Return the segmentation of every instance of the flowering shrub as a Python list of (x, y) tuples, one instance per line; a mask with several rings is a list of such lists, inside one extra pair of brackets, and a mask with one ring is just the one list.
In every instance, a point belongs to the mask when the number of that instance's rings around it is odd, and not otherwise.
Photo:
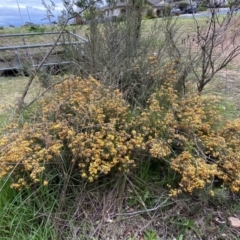
[(231, 191), (236, 192), (240, 191), (240, 176), (239, 171), (240, 167), (239, 163), (240, 129), (240, 119), (228, 123), (224, 126), (224, 119), (219, 115), (217, 98), (206, 99), (202, 98), (197, 94), (188, 94), (183, 97), (178, 97), (177, 93), (174, 89), (174, 81), (163, 84), (163, 85), (157, 93), (153, 94), (149, 101), (149, 108), (145, 109), (140, 115), (134, 119), (133, 124), (141, 132), (144, 139), (145, 149), (148, 149), (149, 155), (158, 161), (163, 160), (168, 162), (170, 167), (180, 175), (179, 189), (171, 189), (170, 194), (173, 196), (183, 191), (192, 194), (195, 189), (201, 189), (207, 186), (213, 186), (215, 181), (221, 182), (224, 185), (230, 187)]
[[(240, 140), (240, 119), (227, 122), (219, 115), (217, 98), (203, 98), (196, 94), (187, 94), (183, 96), (179, 96), (174, 88), (176, 83), (175, 72), (171, 69), (168, 76), (169, 81), (164, 81), (158, 91), (152, 94), (148, 101), (145, 109), (139, 108), (135, 116), (119, 91), (107, 88), (91, 77), (85, 80), (79, 78), (69, 79), (54, 87), (51, 93), (40, 101), (36, 107), (29, 111), (26, 121), (13, 121), (0, 140), (0, 179), (10, 173), (12, 181), (12, 187), (19, 189), (37, 184), (48, 185), (48, 172), (56, 168), (61, 175), (68, 174), (84, 178), (91, 182), (102, 176), (115, 171), (130, 171), (132, 167), (139, 166), (140, 155), (144, 157), (144, 161), (156, 161), (161, 167), (163, 162), (180, 176), (179, 188), (170, 190), (170, 195), (174, 196), (184, 191), (192, 194), (195, 190), (204, 188), (208, 186), (213, 187), (216, 181), (225, 187), (229, 187), (231, 191), (236, 192), (240, 191), (240, 156), (239, 152)], [(211, 195), (215, 192), (211, 190)]]
[(39, 104), (38, 109), (33, 109), (29, 116), (27, 121), (22, 124), (15, 122), (9, 127), (8, 133), (0, 138), (0, 149), (1, 153), (0, 158), (1, 178), (8, 174), (12, 174), (13, 181), (12, 188), (20, 188), (40, 182), (46, 186), (49, 179), (45, 179), (47, 168), (57, 168), (61, 169), (61, 165), (68, 166), (73, 166), (74, 169), (78, 168), (82, 177), (92, 181), (101, 175), (109, 173), (113, 168), (125, 171), (129, 171), (130, 167), (134, 165), (134, 161), (132, 157), (133, 150), (138, 146), (141, 139), (138, 135), (129, 133), (127, 123), (129, 111), (129, 107), (122, 98), (121, 93), (103, 87), (100, 83), (92, 78), (86, 80), (78, 79), (68, 79), (61, 84), (55, 86), (50, 96), (45, 97)]
[[(188, 129), (187, 142), (186, 141), (184, 151), (171, 161), (171, 166), (173, 169), (181, 174), (182, 178), (180, 185), (183, 190), (192, 193), (194, 189), (204, 188), (207, 185), (214, 186), (215, 181), (222, 183), (222, 186), (228, 186), (232, 192), (238, 192), (240, 189), (240, 176), (239, 171), (240, 167), (239, 162), (239, 146), (240, 123), (239, 119), (231, 122), (225, 123), (218, 114), (217, 109), (208, 105), (210, 104), (203, 101), (202, 102), (202, 107), (197, 110), (202, 112), (201, 114), (196, 112), (196, 116), (191, 117), (192, 121), (186, 122), (186, 115), (183, 121), (181, 119), (180, 123)], [(203, 116), (200, 122), (197, 115)], [(182, 133), (186, 135), (186, 131)], [(206, 109), (206, 104), (207, 106), (208, 112)]]

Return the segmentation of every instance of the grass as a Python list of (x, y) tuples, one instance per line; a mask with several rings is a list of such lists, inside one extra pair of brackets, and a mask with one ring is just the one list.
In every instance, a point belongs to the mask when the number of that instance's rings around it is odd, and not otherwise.
[[(0, 77), (0, 92), (1, 96), (0, 107), (0, 114), (3, 114), (4, 109), (2, 109), (6, 107), (9, 108), (14, 107), (17, 103), (19, 99), (22, 95), (29, 78), (27, 77), (19, 76), (17, 77)], [(29, 91), (29, 95), (27, 96), (26, 101), (27, 102), (31, 100), (39, 94), (42, 89), (39, 84), (37, 80), (35, 78), (34, 82)]]
[[(41, 34), (39, 35), (30, 35), (20, 36), (4, 37), (0, 37), (1, 41), (1, 45), (6, 47), (9, 46), (19, 46), (26, 45), (41, 44), (54, 43), (59, 34), (51, 34), (45, 35)], [(46, 53), (50, 48), (48, 47), (37, 47), (39, 48), (19, 49), (17, 51), (8, 50), (4, 50), (1, 55), (0, 60), (1, 61), (7, 62), (15, 58), (17, 52), (18, 58), (31, 60), (32, 56), (36, 59), (42, 59)], [(47, 26), (43, 28), (38, 27), (33, 31), (28, 27), (12, 28), (8, 28), (0, 31), (0, 35), (8, 34), (27, 33), (32, 33), (55, 32), (59, 32), (62, 28), (59, 26)], [(84, 32), (85, 26), (67, 26), (66, 30), (73, 31), (81, 36), (85, 36)], [(72, 41), (76, 42), (75, 38), (73, 39), (65, 33), (59, 41), (60, 42)], [(64, 49), (60, 46), (56, 46), (53, 52), (60, 54)], [(32, 55), (31, 58), (27, 55)]]
[(240, 72), (238, 71), (229, 71), (227, 68), (216, 75), (212, 81), (207, 85), (203, 92), (206, 96), (210, 96), (214, 95), (219, 96), (221, 100), (220, 113), (230, 119), (235, 119), (240, 117), (240, 103), (239, 105), (240, 99), (240, 85), (239, 76)]
[[(36, 27), (36, 29), (33, 29), (29, 27), (8, 28), (1, 30), (0, 31), (0, 35), (9, 34), (27, 33), (35, 33), (52, 32), (58, 32), (61, 30), (61, 26), (57, 25), (47, 25), (43, 27)], [(68, 25), (66, 28), (66, 30), (71, 31), (76, 31), (78, 34), (83, 35), (85, 30), (87, 26), (85, 25)], [(32, 39), (34, 39), (33, 37), (32, 35)], [(22, 42), (22, 39), (21, 40)]]
[[(15, 77), (0, 77), (0, 92), (1, 96), (0, 105), (0, 132), (7, 124), (7, 123), (11, 117), (15, 115), (15, 107), (17, 106), (18, 102), (22, 96), (29, 79), (29, 77), (21, 76), (17, 76)], [(25, 99), (25, 104), (27, 104), (39, 96), (44, 90), (44, 89), (39, 81), (37, 75), (33, 81), (33, 83), (30, 87), (27, 95)], [(53, 76), (53, 81), (57, 81), (63, 78), (58, 76), (57, 76)]]
[[(1, 181), (0, 186), (1, 187), (0, 192), (0, 238), (4, 240), (11, 240), (15, 239), (18, 240), (57, 239), (56, 234), (53, 229), (53, 223), (51, 222), (49, 217), (55, 202), (54, 199), (49, 198), (44, 200), (44, 204), (40, 200), (41, 196), (40, 192), (44, 189), (38, 189), (39, 192), (32, 193), (28, 193), (26, 190), (19, 192), (10, 188), (7, 180), (5, 181)], [(48, 205), (48, 208), (45, 208), (44, 205)], [(44, 221), (40, 220), (44, 218)]]

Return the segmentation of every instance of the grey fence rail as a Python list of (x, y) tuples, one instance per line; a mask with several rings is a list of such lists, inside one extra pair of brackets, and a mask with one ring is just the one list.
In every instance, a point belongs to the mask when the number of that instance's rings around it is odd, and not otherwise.
[[(33, 54), (30, 49), (36, 49), (36, 51), (43, 48), (52, 47), (55, 43), (46, 43), (26, 44), (25, 37), (31, 36), (42, 35), (49, 35), (60, 34), (60, 32), (40, 32), (38, 33), (26, 33), (8, 34), (4, 34), (0, 35), (0, 75), (5, 71), (22, 69), (26, 65), (31, 68), (37, 68), (42, 59), (36, 58), (36, 52)], [(57, 42), (56, 47), (61, 46), (65, 46), (70, 45), (74, 46), (84, 44), (88, 41), (86, 39), (72, 32), (66, 32), (75, 39), (72, 41)], [(58, 56), (53, 54), (49, 56), (49, 57), (43, 65), (43, 67), (58, 65), (65, 65), (70, 63), (70, 61), (63, 60)], [(18, 36), (22, 38), (23, 45), (3, 46), (1, 44), (1, 39), (6, 38), (18, 38)], [(13, 54), (13, 58), (6, 60), (2, 57), (2, 53), (10, 50)], [(23, 60), (20, 55), (18, 50), (25, 49), (26, 51), (26, 55)]]

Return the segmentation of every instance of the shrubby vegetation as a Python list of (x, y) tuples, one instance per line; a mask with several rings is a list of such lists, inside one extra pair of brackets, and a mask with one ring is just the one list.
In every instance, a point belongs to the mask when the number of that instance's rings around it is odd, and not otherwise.
[(147, 6), (146, 9), (146, 13), (145, 18), (148, 19), (152, 19), (156, 18), (156, 16), (152, 7), (151, 6)]
[(24, 119), (17, 118), (11, 123), (0, 141), (1, 153), (0, 159), (1, 169), (1, 178), (9, 174), (12, 182), (11, 187), (20, 189), (37, 185), (50, 185), (52, 177), (49, 173), (57, 172), (61, 175), (68, 173), (72, 179), (87, 179), (90, 183), (109, 173), (113, 176), (116, 171), (130, 172), (134, 168), (140, 168), (143, 154), (145, 161), (153, 161), (157, 164), (166, 166), (177, 172), (180, 178), (174, 179), (180, 187), (169, 190), (172, 196), (183, 191), (191, 194), (198, 189), (209, 188), (210, 193), (214, 194), (215, 185), (229, 187), (231, 191), (238, 192), (240, 188), (240, 176), (238, 172), (240, 121), (227, 122), (219, 115), (217, 99), (203, 99), (198, 94), (190, 93), (180, 97), (174, 88), (176, 81), (176, 73), (170, 69), (165, 83), (151, 95), (147, 103), (147, 107), (134, 109), (125, 101), (118, 89), (110, 89), (91, 77), (85, 80), (78, 78), (68, 79), (53, 88), (37, 105), (28, 110)]
[[(43, 94), (28, 105), (23, 101), (34, 78), (32, 75), (21, 100), (15, 116), (1, 132), (0, 145), (0, 177), (4, 183), (3, 187), (4, 191), (20, 191), (25, 196), (35, 197), (31, 206), (35, 207), (35, 199), (43, 198), (48, 195), (57, 199), (55, 203), (43, 205), (46, 209), (51, 206), (55, 226), (61, 226), (60, 220), (68, 220), (69, 201), (75, 204), (74, 216), (78, 220), (89, 216), (100, 208), (105, 220), (109, 210), (105, 205), (106, 195), (94, 192), (94, 194), (87, 192), (91, 188), (117, 192), (111, 199), (117, 201), (108, 208), (116, 212), (118, 207), (140, 206), (146, 214), (146, 204), (151, 209), (160, 209), (159, 196), (150, 196), (148, 184), (153, 182), (155, 190), (160, 185), (161, 191), (167, 191), (164, 203), (171, 197), (171, 201), (180, 196), (195, 196), (202, 192), (207, 193), (209, 199), (219, 195), (220, 191), (236, 194), (240, 191), (240, 177), (239, 170), (240, 123), (239, 119), (229, 120), (222, 112), (220, 98), (201, 95), (206, 86), (220, 70), (224, 68), (239, 52), (239, 48), (234, 45), (225, 59), (218, 57), (224, 44), (221, 40), (224, 35), (222, 31), (230, 20), (225, 18), (220, 24), (213, 14), (208, 29), (197, 24), (198, 43), (187, 36), (181, 37), (176, 19), (164, 18), (146, 33), (141, 21), (142, 6), (133, 5), (120, 22), (107, 22), (101, 25), (95, 19), (95, 8), (91, 8), (87, 13), (91, 18), (86, 34), (88, 41), (84, 46), (70, 46), (66, 51), (72, 63), (71, 74), (60, 82), (54, 82), (43, 74), (39, 80), (45, 89)], [(232, 43), (236, 40), (239, 34), (233, 33)], [(83, 210), (84, 216), (79, 217), (79, 207)], [(215, 45), (216, 39), (220, 41)], [(132, 196), (137, 196), (137, 201)]]

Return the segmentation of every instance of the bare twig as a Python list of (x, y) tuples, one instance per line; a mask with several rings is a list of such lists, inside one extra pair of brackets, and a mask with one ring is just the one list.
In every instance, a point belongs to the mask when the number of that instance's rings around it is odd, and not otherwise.
[(22, 110), (24, 103), (25, 98), (34, 79), (34, 78), (41, 68), (45, 62), (48, 57), (49, 57), (53, 50), (56, 46), (66, 27), (68, 22), (71, 18), (69, 18), (65, 23), (62, 28), (62, 29), (59, 34), (52, 47), (51, 48), (40, 63), (35, 71), (35, 73), (31, 75), (29, 80), (21, 97), (18, 103), (17, 110), (19, 113)]
[(192, 71), (196, 77), (197, 81), (198, 92), (202, 92), (204, 88), (213, 78), (219, 71), (223, 69), (235, 58), (240, 54), (240, 45), (239, 47), (240, 35), (239, 30), (239, 26), (236, 22), (235, 16), (232, 9), (221, 21), (213, 9), (210, 12), (210, 15), (207, 28), (199, 26), (196, 18), (195, 21), (197, 27), (196, 31), (197, 37), (197, 41), (195, 45), (189, 47), (191, 50), (189, 56), (189, 60), (192, 67)]
[[(51, 54), (53, 50), (56, 46), (59, 40), (64, 32), (67, 25), (70, 20), (76, 17), (76, 15), (80, 14), (88, 8), (91, 6), (89, 5), (88, 5), (84, 7), (80, 13), (76, 13), (71, 15), (71, 16), (67, 18), (63, 25), (61, 30), (54, 43), (50, 50), (47, 53), (41, 62), (38, 66), (33, 74), (31, 75), (29, 80), (21, 97), (18, 103), (17, 110), (18, 114), (21, 111), (24, 105), (24, 101), (27, 94), (32, 83), (34, 79), (34, 78), (41, 68), (45, 62), (46, 60)], [(91, 5), (96, 3), (98, 0), (90, 3)]]
[(169, 197), (167, 198), (161, 203), (150, 209), (141, 210), (137, 211), (129, 212), (125, 213), (113, 214), (115, 216), (131, 216), (140, 214), (147, 213), (158, 210), (159, 208), (167, 206), (173, 204), (172, 202), (167, 204), (164, 204), (170, 199)]

